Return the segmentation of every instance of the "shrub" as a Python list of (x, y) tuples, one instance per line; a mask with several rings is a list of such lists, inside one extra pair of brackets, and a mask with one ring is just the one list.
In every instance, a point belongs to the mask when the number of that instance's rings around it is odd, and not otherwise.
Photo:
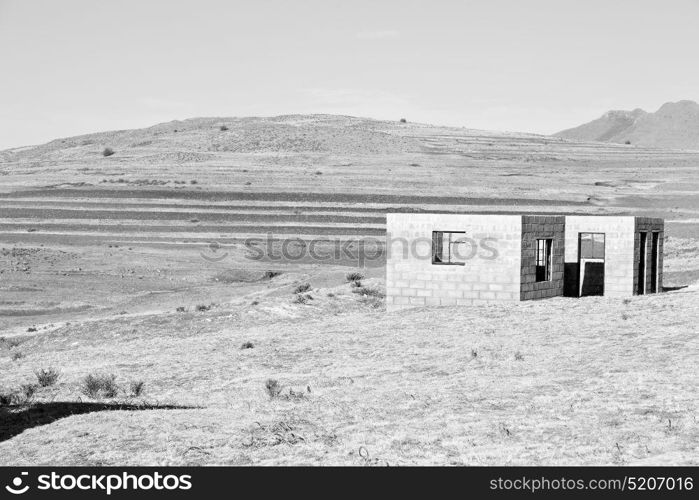
[(295, 295), (296, 294), (300, 294), (308, 291), (311, 289), (311, 285), (308, 283), (298, 285), (294, 290)]
[(253, 343), (248, 341), (249, 342), (244, 342), (241, 346), (241, 350), (254, 348), (254, 347)]
[(37, 328), (35, 327), (29, 327), (26, 331), (30, 333), (37, 332)]
[(400, 123), (407, 123), (407, 120), (404, 118), (400, 118)]
[(471, 354), (472, 358), (477, 358), (478, 354), (476, 350), (471, 350)]
[(176, 308), (176, 312), (180, 312), (181, 313), (185, 312), (185, 310), (186, 310), (184, 306), (180, 306)]
[(309, 300), (313, 300), (312, 296), (308, 295), (298, 294), (293, 298), (293, 303), (302, 304), (307, 304)]
[(144, 390), (145, 385), (145, 381), (132, 381), (130, 384), (130, 392), (131, 396), (136, 397), (137, 397), (141, 396)]
[(282, 387), (276, 379), (268, 379), (265, 384), (266, 390), (271, 399), (277, 397), (281, 393)]
[(211, 306), (209, 305), (205, 305), (201, 304), (196, 306), (196, 311), (200, 312), (204, 312), (210, 310), (211, 308)]
[(11, 359), (14, 361), (16, 361), (24, 357), (24, 355), (22, 352), (18, 351), (17, 351), (13, 353)]
[(357, 288), (361, 289), (362, 287), (363, 286), (361, 281), (360, 280), (356, 280), (351, 282), (351, 287)]
[(38, 388), (39, 387), (35, 384), (24, 384), (20, 386), (20, 391), (22, 395), (27, 402), (31, 400), (35, 394)]
[(104, 157), (108, 157), (114, 154), (115, 153), (112, 148), (107, 147), (103, 150), (102, 154)]
[(373, 297), (380, 298), (385, 298), (385, 293), (379, 289), (375, 288), (364, 288), (360, 286), (353, 289), (352, 292), (356, 294), (360, 294)]
[(631, 141), (630, 140), (626, 140), (625, 143), (626, 145), (630, 145), (631, 143)]
[(517, 351), (514, 356), (514, 359), (518, 361), (520, 361), (524, 360), (524, 356), (518, 351)]
[(345, 277), (347, 282), (354, 282), (363, 280), (366, 277), (361, 273), (356, 271), (354, 272), (347, 273)]
[(220, 128), (221, 131), (227, 131), (228, 129), (229, 128), (225, 125), (221, 125)]
[(266, 279), (272, 279), (282, 274), (283, 273), (279, 271), (267, 270), (266, 272), (265, 270), (264, 277)]
[(190, 184), (195, 185), (199, 182), (196, 180), (190, 180)]
[(51, 367), (47, 369), (36, 370), (35, 374), (41, 387), (46, 387), (54, 385), (57, 381), (60, 376), (60, 372), (55, 369)]
[(94, 399), (95, 399), (101, 396), (110, 398), (116, 396), (118, 392), (118, 387), (116, 383), (116, 376), (112, 374), (108, 375), (104, 374), (89, 374), (83, 379), (82, 388), (82, 392), (86, 395)]
[(0, 405), (5, 405), (3, 406), (14, 404), (17, 400), (17, 394), (13, 392), (10, 392), (0, 391)]
[(316, 170), (315, 175), (322, 175), (322, 171), (317, 171)]

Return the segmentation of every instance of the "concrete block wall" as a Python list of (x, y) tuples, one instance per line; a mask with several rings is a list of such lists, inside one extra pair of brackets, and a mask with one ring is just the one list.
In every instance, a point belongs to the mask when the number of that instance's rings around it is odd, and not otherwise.
[(566, 295), (577, 295), (579, 283), (578, 254), (578, 246), (579, 232), (605, 233), (605, 261), (604, 296), (618, 297), (631, 296), (634, 292), (634, 246), (635, 218), (631, 216), (565, 216), (565, 287)]
[[(389, 310), (405, 307), (428, 305), (452, 306), (484, 304), (501, 301), (518, 301), (520, 297), (520, 282), (522, 218), (517, 215), (442, 214), (387, 214), (387, 253), (386, 303)], [(432, 265), (432, 231), (465, 231), (464, 236), (473, 243), (467, 253), (472, 257), (465, 261), (465, 265)]]
[[(564, 291), (565, 216), (554, 216), (522, 215), (522, 222), (521, 266), (520, 283), (520, 300), (530, 300), (562, 296)], [(536, 282), (536, 271), (537, 239), (552, 239), (551, 281)]]
[(641, 232), (645, 232), (648, 234), (646, 244), (646, 274), (645, 293), (650, 293), (651, 287), (651, 263), (652, 255), (651, 251), (652, 237), (652, 232), (657, 231), (659, 235), (658, 252), (658, 269), (657, 288), (656, 293), (662, 291), (663, 273), (663, 256), (664, 234), (664, 220), (661, 218), (639, 217), (635, 217), (634, 246), (634, 262), (633, 267), (634, 271), (633, 278), (633, 293), (638, 294), (640, 247)]

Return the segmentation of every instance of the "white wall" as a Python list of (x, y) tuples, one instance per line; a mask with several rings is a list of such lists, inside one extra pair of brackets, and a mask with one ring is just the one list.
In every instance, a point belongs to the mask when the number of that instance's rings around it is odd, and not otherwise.
[[(462, 214), (387, 214), (387, 307), (391, 309), (409, 306), (432, 305), (475, 305), (498, 301), (518, 301), (520, 297), (521, 237), (522, 228), (521, 216)], [(465, 236), (477, 242), (477, 254), (463, 266), (443, 265), (433, 265), (431, 261), (432, 245), (432, 231), (465, 231)], [(497, 258), (491, 259), (493, 253), (479, 245), (485, 245), (497, 250)]]

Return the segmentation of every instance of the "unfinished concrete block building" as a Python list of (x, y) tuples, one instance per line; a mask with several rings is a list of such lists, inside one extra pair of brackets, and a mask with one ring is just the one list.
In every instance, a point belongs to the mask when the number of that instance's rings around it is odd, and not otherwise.
[(622, 216), (510, 215), (455, 214), (387, 214), (387, 304), (389, 308), (426, 305), (475, 305), (493, 302), (531, 300), (562, 296), (606, 295), (616, 297), (658, 292), (662, 290), (662, 253), (664, 224), (662, 219)]

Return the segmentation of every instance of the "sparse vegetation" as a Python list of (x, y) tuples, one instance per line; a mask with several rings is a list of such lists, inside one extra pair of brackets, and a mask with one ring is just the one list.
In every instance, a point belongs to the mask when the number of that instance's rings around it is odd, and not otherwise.
[(60, 372), (54, 368), (50, 367), (48, 368), (35, 371), (38, 382), (41, 387), (48, 387), (54, 385), (58, 380), (60, 376)]
[(14, 361), (16, 361), (24, 357), (24, 354), (20, 351), (16, 351), (12, 353), (11, 359)]
[(366, 277), (361, 272), (353, 271), (355, 272), (351, 272), (347, 273), (345, 277), (347, 282), (355, 282), (363, 280)]
[(39, 387), (35, 384), (22, 384), (20, 387), (20, 392), (23, 397), (25, 402), (28, 402), (32, 400)]
[(140, 380), (138, 381), (132, 381), (129, 386), (130, 390), (130, 395), (133, 397), (139, 397), (143, 394), (145, 387), (145, 382)]
[(631, 143), (631, 141), (630, 140), (626, 140), (625, 143), (626, 145), (630, 145)]
[(210, 310), (212, 306), (210, 305), (198, 304), (195, 308), (197, 312), (205, 312)]
[(184, 306), (179, 306), (176, 308), (176, 312), (184, 313), (186, 310)]
[(310, 294), (296, 294), (293, 299), (292, 301), (293, 303), (302, 304), (308, 304), (309, 301), (314, 299), (313, 298)]
[(407, 121), (405, 118), (400, 118), (400, 123), (404, 124), (408, 122)]
[(522, 353), (518, 351), (514, 354), (514, 359), (518, 361), (523, 361), (524, 359), (524, 357)]
[(267, 393), (272, 399), (277, 397), (281, 394), (282, 387), (276, 379), (268, 379), (265, 383), (265, 388)]
[(220, 127), (220, 131), (227, 131), (229, 130), (227, 126), (225, 125), (221, 125)]
[(264, 277), (266, 279), (272, 279), (276, 277), (281, 275), (282, 273), (281, 271), (267, 270), (266, 272), (265, 270)]
[(297, 286), (295, 288), (293, 292), (295, 294), (300, 294), (308, 291), (311, 289), (311, 285), (309, 283), (305, 283)]
[(108, 147), (107, 147), (102, 151), (102, 155), (105, 157), (108, 157), (114, 155), (115, 153), (113, 149)]
[(198, 183), (198, 181), (196, 180), (190, 180), (190, 184), (193, 185), (199, 184)]
[(254, 348), (254, 344), (253, 343), (248, 341), (249, 342), (244, 342), (241, 346), (241, 350)]
[(27, 330), (28, 334), (29, 333), (37, 332), (37, 328), (35, 327), (29, 327)]
[(111, 398), (115, 397), (118, 393), (118, 387), (116, 383), (116, 376), (112, 374), (88, 374), (83, 380), (81, 389), (84, 394), (93, 399), (96, 399), (100, 397)]

